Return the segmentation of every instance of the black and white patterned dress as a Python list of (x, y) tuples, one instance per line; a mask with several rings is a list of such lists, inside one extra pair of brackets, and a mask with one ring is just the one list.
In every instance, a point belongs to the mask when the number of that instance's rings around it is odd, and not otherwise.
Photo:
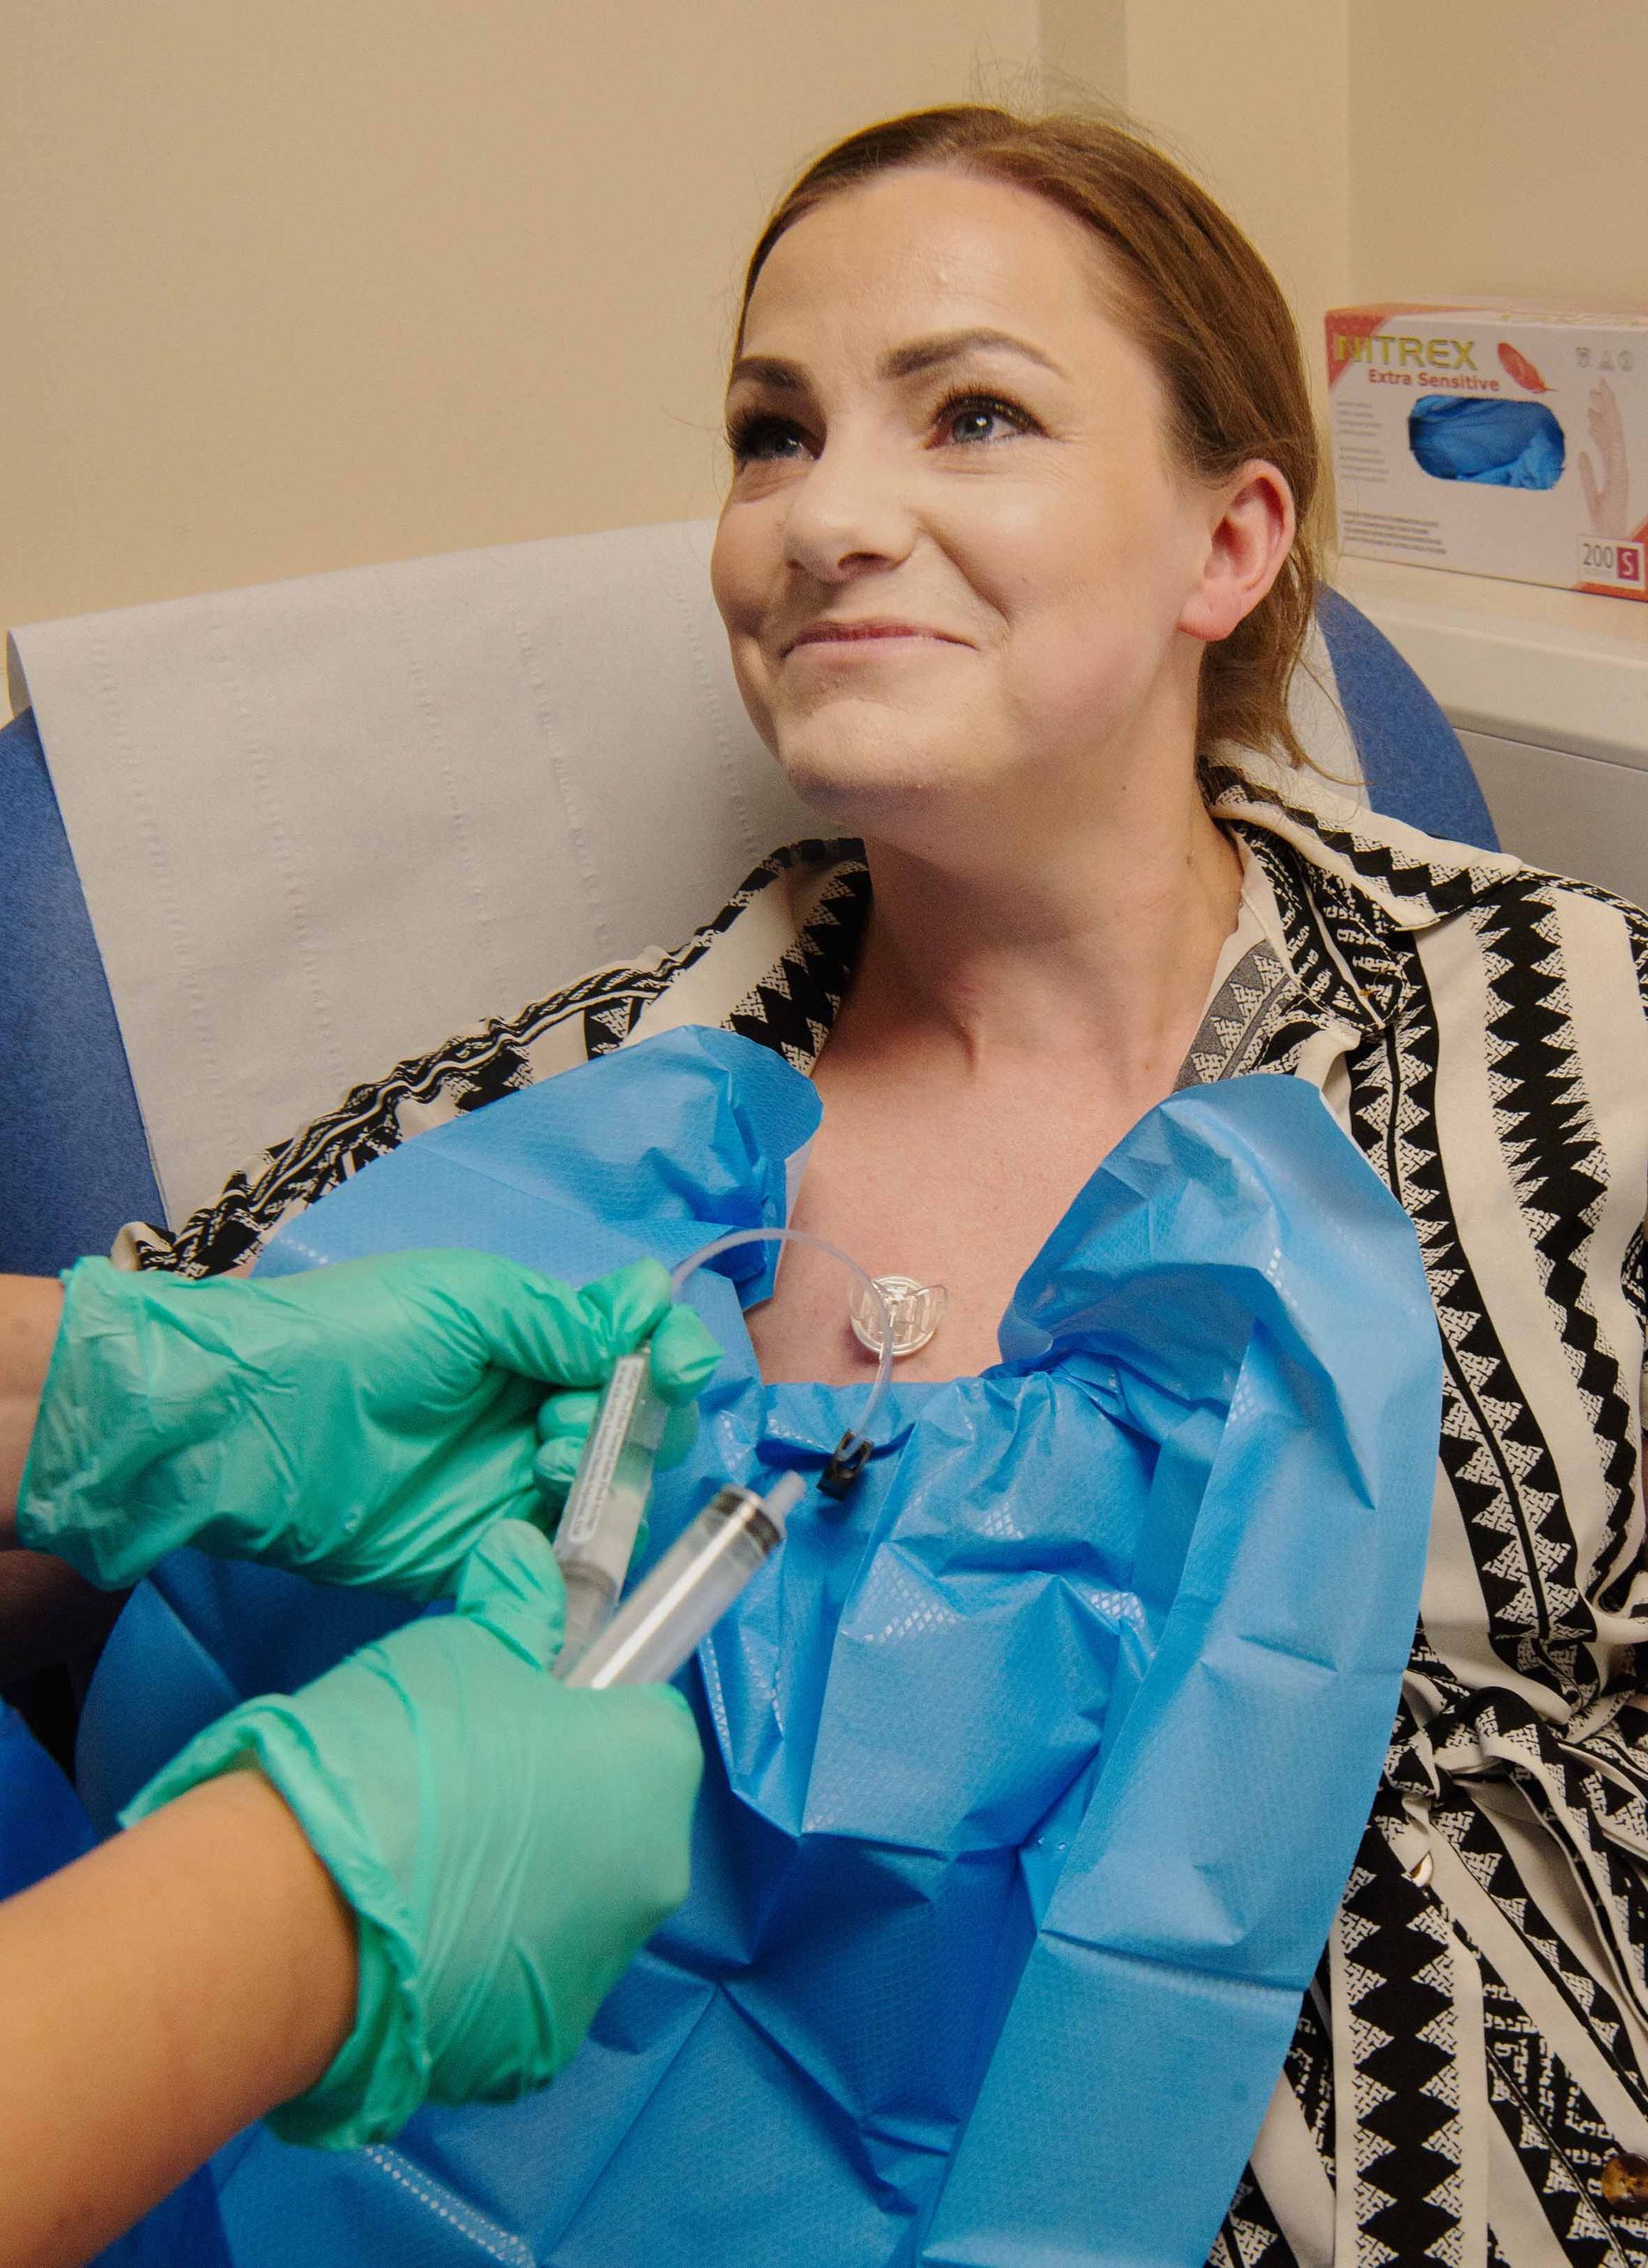
[[(1648, 1202), (1648, 917), (1597, 891), (1373, 817), (1317, 780), (1233, 757), (1217, 776), (1215, 808), (1243, 852), (1245, 894), (1182, 1082), (1275, 1070), (1311, 1079), (1416, 1224), (1442, 1333), (1446, 1389), (1431, 1556), (1406, 1692), (1374, 1809), (1263, 2131), (1213, 2255), (1220, 2268), (1389, 2263), (1515, 2268), (1647, 2262), (1648, 2102), (1648, 1599), (1641, 1462), (1644, 1340), (1644, 1218)], [(121, 1241), (128, 1262), (210, 1275), (246, 1258), (280, 1221), (413, 1132), (672, 1023), (718, 1023), (775, 1047), (810, 1071), (849, 985), (870, 896), (857, 845), (806, 842), (774, 854), (681, 951), (597, 974), (399, 1069), (259, 1160), (173, 1238), (135, 1226)]]

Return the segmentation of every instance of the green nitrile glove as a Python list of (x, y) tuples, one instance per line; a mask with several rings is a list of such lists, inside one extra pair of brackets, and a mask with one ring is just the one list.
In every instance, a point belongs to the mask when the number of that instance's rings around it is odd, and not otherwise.
[[(671, 1397), (676, 1403), (666, 1420), (655, 1462), (662, 1469), (682, 1462), (696, 1439), (698, 1415), (695, 1400), (680, 1400), (681, 1395), (696, 1395), (718, 1364), (720, 1351), (702, 1327), (695, 1335), (682, 1320), (693, 1311), (677, 1307), (666, 1318), (652, 1340), (652, 1376), (657, 1382), (666, 1366), (674, 1381)], [(546, 1400), (538, 1412), (538, 1430), (541, 1444), (534, 1463), (537, 1485), (547, 1504), (557, 1510), (565, 1503), (601, 1399), (600, 1393), (568, 1390)], [(639, 1549), (647, 1529), (644, 1516), (636, 1548)]]
[(443, 1594), (474, 1543), (495, 1518), (536, 1512), (537, 1414), (547, 1388), (599, 1388), (619, 1357), (652, 1337), (653, 1377), (666, 1400), (685, 1403), (712, 1365), (713, 1344), (691, 1310), (671, 1307), (666, 1272), (656, 1261), (638, 1262), (577, 1292), (514, 1263), (476, 1251), (388, 1255), (265, 1281), (188, 1282), (84, 1260), (67, 1274), (63, 1314), (19, 1495), (18, 1541), (59, 1557), (107, 1588), (131, 1585), (178, 1544), (265, 1562), (331, 1582), (378, 1585), (421, 1601)]
[(269, 2119), (283, 2139), (340, 2148), (392, 2136), (426, 2099), (450, 2103), (509, 2099), (548, 2082), (578, 2049), (603, 1997), (688, 1889), (691, 1815), (703, 1761), (688, 1707), (670, 1688), (565, 1689), (548, 1668), (561, 1646), (564, 1595), (551, 1546), (536, 1528), (512, 1520), (494, 1524), (463, 1567), (452, 1616), (430, 1616), (357, 1653), (296, 1695), (251, 1700), (200, 1734), (121, 1814), (125, 1826), (222, 1771), (254, 1764), (282, 1795), (359, 1921), (360, 1975), (355, 2029), (320, 2083)]

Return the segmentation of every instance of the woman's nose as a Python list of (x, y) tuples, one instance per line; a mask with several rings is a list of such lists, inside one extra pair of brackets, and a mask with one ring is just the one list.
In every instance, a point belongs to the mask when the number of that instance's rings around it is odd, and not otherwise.
[(844, 581), (864, 571), (898, 563), (908, 556), (915, 539), (915, 518), (894, 466), (870, 446), (833, 438), (791, 490), (784, 534), (785, 563), (824, 583)]

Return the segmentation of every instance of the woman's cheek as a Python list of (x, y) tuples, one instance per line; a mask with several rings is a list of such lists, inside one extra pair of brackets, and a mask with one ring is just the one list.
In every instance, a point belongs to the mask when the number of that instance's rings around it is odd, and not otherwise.
[(732, 639), (755, 634), (782, 569), (783, 530), (770, 512), (763, 512), (754, 504), (732, 501), (724, 509), (710, 554), (710, 590)]
[(774, 691), (770, 670), (757, 639), (735, 632), (729, 641), (735, 680), (744, 705), (755, 731), (770, 750), (774, 746)]
[(957, 516), (948, 533), (948, 547), (979, 597), (1006, 618), (1059, 604), (1075, 586), (1123, 585), (1133, 565), (1109, 499), (1082, 483), (1059, 482), (1012, 486), (980, 483), (970, 512)]

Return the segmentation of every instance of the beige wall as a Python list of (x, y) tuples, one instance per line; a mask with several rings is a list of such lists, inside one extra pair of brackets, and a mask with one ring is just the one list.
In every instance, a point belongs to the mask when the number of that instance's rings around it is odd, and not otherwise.
[(1350, 41), (1352, 214), (1351, 271), (1358, 297), (1516, 294), (1609, 306), (1648, 305), (1648, 0), (1353, 0)]
[(8, 132), (0, 140), (0, 623), (361, 562), (712, 509), (718, 380), (739, 258), (765, 206), (801, 156), (872, 114), (1027, 81), (1034, 68), (1128, 103), (1206, 174), (1273, 261), (1292, 293), (1314, 364), (1321, 310), (1342, 298), (1504, 291), (1648, 305), (1647, 0), (5, 0)]
[(769, 202), (803, 155), (877, 114), (967, 95), (975, 84), (1034, 63), (1035, 0), (5, 0), (6, 131), (0, 143), (0, 624), (340, 565), (712, 509), (720, 370), (739, 259)]
[(1042, 0), (1043, 51), (1048, 63), (1101, 89), (1161, 130), (1224, 197), (1290, 289), (1320, 386), (1321, 314), (1343, 299), (1497, 294), (1648, 307), (1648, 0)]
[(1044, 55), (1055, 90), (1060, 72), (1103, 92), (1157, 132), (1218, 194), (1272, 266), (1289, 293), (1309, 344), (1321, 332), (1320, 314), (1342, 294), (1348, 269), (1350, 189), (1347, 125), (1348, 0), (1043, 0)]

